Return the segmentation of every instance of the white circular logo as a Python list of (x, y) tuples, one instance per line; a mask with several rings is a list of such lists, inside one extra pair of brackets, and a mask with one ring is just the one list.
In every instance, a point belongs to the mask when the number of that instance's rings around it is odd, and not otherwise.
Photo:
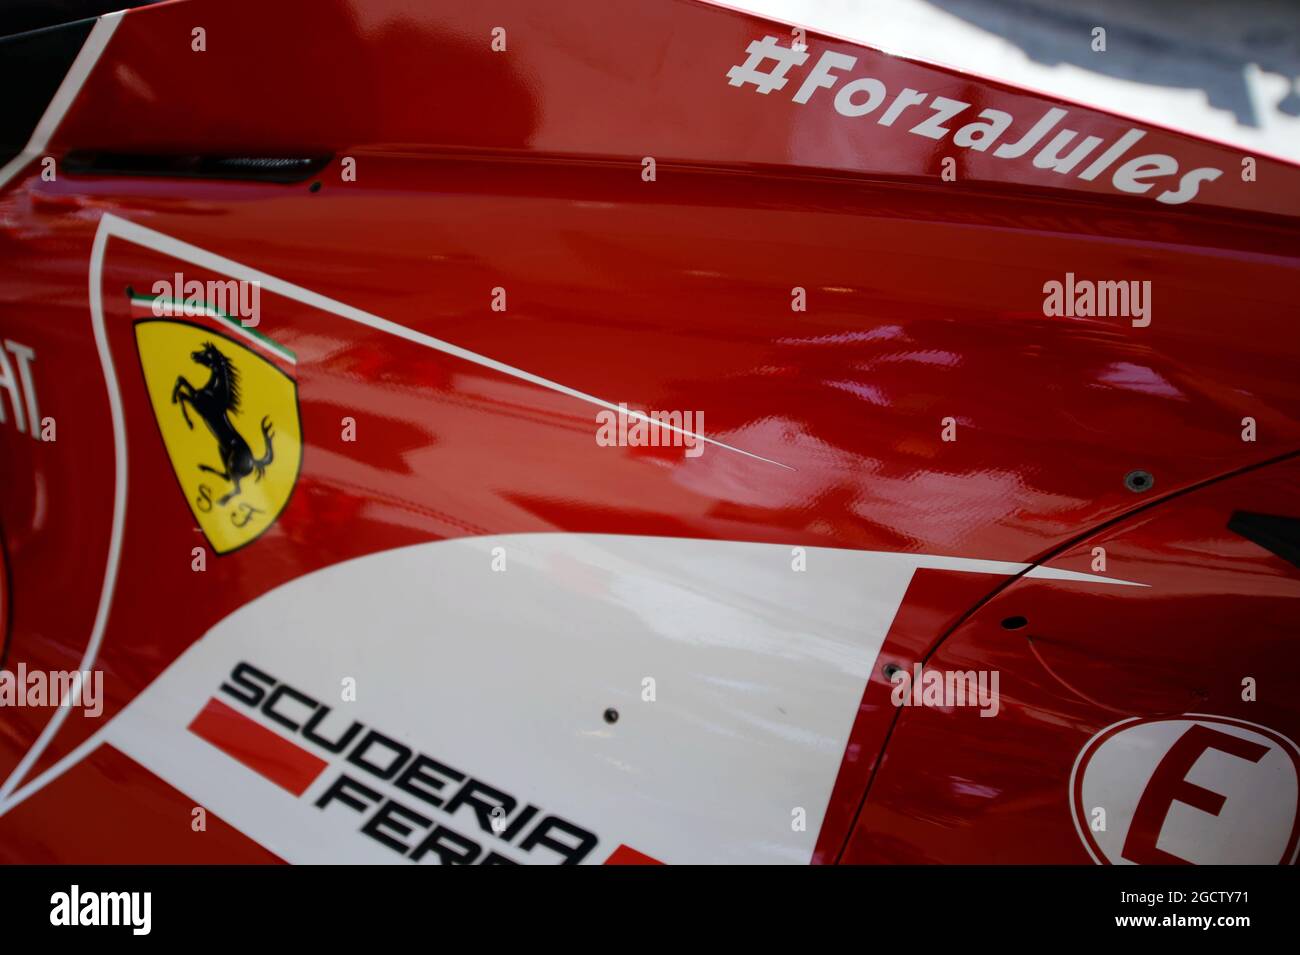
[(1178, 717), (1136, 718), (1115, 723), (1096, 734), (1080, 752), (1071, 775), (1070, 798), (1076, 829), (1095, 862), (1106, 864), (1268, 864), (1295, 863), (1300, 825), (1300, 751), (1292, 740), (1259, 725), (1227, 717), (1187, 714)]

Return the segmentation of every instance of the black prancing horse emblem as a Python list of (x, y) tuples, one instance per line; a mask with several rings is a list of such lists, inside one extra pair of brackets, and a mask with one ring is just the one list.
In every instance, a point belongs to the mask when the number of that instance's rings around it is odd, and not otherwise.
[(273, 459), (272, 441), (274, 433), (269, 417), (263, 417), (260, 425), (266, 450), (262, 458), (254, 458), (248, 443), (230, 421), (230, 414), (240, 411), (239, 374), (232, 361), (210, 342), (206, 342), (201, 349), (191, 353), (192, 360), (210, 369), (210, 377), (202, 389), (197, 389), (183, 376), (177, 377), (171, 398), (172, 404), (179, 404), (187, 426), (192, 430), (194, 426), (185, 406), (190, 405), (202, 419), (217, 443), (222, 469), (203, 464), (198, 465), (199, 470), (213, 474), (230, 483), (232, 488), (216, 502), (221, 506), (240, 493), (241, 480), (253, 474), (259, 482)]

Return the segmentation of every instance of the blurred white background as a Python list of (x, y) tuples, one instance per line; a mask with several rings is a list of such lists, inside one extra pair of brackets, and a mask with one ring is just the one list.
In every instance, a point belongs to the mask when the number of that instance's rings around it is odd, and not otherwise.
[[(1300, 0), (878, 0), (722, 0), (726, 4), (900, 54), (939, 63), (1265, 153), (1300, 162)], [(1106, 52), (1092, 51), (1093, 28), (1106, 29)]]

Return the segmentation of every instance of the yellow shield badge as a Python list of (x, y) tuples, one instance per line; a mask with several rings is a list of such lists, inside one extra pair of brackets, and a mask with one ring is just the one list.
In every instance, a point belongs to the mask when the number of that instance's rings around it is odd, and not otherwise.
[(134, 323), (140, 359), (152, 407), (173, 469), (200, 528), (218, 555), (232, 552), (260, 536), (278, 517), (288, 501), (299, 473), (303, 448), (295, 379), (280, 366), (292, 368), (293, 354), (253, 331), (238, 328), (248, 345), (210, 327), (169, 319), (149, 319)]

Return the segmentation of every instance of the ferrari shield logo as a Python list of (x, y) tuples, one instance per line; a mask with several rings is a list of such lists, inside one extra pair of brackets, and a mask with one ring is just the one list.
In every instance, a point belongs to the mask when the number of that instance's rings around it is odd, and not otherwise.
[(236, 550), (261, 535), (278, 517), (288, 501), (300, 469), (302, 445), (296, 382), (281, 366), (292, 367), (269, 341), (249, 333), (247, 345), (209, 327), (170, 319), (137, 321), (134, 328), (148, 394), (171, 464), (194, 517), (213, 548), (221, 555)]

